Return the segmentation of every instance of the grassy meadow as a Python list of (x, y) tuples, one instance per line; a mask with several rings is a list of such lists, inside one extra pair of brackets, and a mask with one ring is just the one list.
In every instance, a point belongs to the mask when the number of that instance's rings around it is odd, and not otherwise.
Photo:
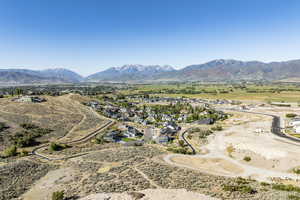
[(176, 83), (172, 84), (153, 84), (137, 85), (129, 90), (121, 91), (125, 94), (148, 94), (154, 96), (181, 97), (201, 98), (210, 99), (221, 99), (258, 101), (265, 102), (300, 102), (300, 85), (294, 84), (285, 84), (281, 83), (267, 84), (194, 84), (181, 84)]

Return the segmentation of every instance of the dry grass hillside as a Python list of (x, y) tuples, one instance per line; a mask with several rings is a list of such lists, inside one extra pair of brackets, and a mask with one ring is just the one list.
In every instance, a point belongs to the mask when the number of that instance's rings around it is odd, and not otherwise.
[[(82, 101), (87, 101), (88, 99), (84, 99), (78, 95), (67, 95), (63, 96), (55, 97), (46, 96), (47, 101), (42, 103), (15, 102), (10, 98), (0, 99), (0, 122), (4, 122), (10, 128), (0, 133), (0, 138), (6, 138), (7, 135), (22, 131), (21, 124), (26, 123), (34, 124), (39, 127), (52, 130), (49, 134), (43, 136), (38, 140), (55, 140), (61, 138), (61, 140), (66, 138), (71, 139), (75, 139), (84, 135), (88, 132), (92, 131), (102, 125), (106, 120), (87, 107), (81, 104)], [(1, 140), (4, 147), (5, 141)]]

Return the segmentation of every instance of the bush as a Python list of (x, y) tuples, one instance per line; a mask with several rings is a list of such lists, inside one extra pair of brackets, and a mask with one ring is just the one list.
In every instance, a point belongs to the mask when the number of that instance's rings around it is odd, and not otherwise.
[(185, 142), (183, 140), (179, 140), (178, 143), (180, 147), (185, 147)]
[(1, 122), (0, 123), (0, 132), (8, 128), (5, 123)]
[(224, 191), (235, 192), (239, 192), (244, 193), (253, 194), (257, 193), (257, 191), (251, 187), (247, 185), (223, 185), (223, 189)]
[(300, 196), (293, 195), (290, 195), (289, 194), (288, 199), (293, 200), (300, 200)]
[(232, 157), (232, 154), (235, 150), (235, 148), (231, 145), (227, 147), (226, 150), (230, 157)]
[(53, 192), (52, 195), (52, 200), (64, 200), (64, 191), (55, 191), (57, 192)]
[(7, 148), (3, 151), (3, 156), (6, 157), (10, 157), (18, 155), (17, 154), (17, 148), (14, 144), (13, 146), (11, 146)]
[(35, 125), (30, 123), (24, 123), (20, 125), (21, 127), (27, 130), (34, 129), (38, 128), (39, 127)]
[(10, 140), (18, 147), (23, 147), (34, 146), (40, 143), (35, 140), (35, 139), (51, 132), (52, 130), (44, 128), (41, 128), (33, 124), (27, 123), (22, 123), (24, 124), (19, 125), (25, 129), (25, 130), (18, 132), (14, 135), (10, 137)]
[(169, 147), (168, 146), (167, 151), (170, 151), (174, 153), (183, 154), (192, 154), (192, 152), (188, 151), (188, 149), (184, 147), (177, 147), (179, 148), (173, 147)]
[(213, 131), (222, 131), (223, 129), (223, 127), (219, 125), (215, 126), (210, 129)]
[(297, 116), (297, 114), (293, 113), (287, 113), (286, 116), (288, 118), (293, 118)]
[(105, 142), (105, 141), (102, 135), (101, 136), (97, 136), (94, 141), (95, 141), (96, 144), (104, 144)]
[(29, 154), (29, 152), (25, 150), (22, 150), (20, 154), (21, 157), (28, 156)]
[(291, 185), (277, 184), (273, 184), (272, 187), (273, 189), (278, 190), (286, 191), (299, 192), (300, 194), (300, 187), (295, 186)]
[(202, 128), (199, 132), (199, 137), (200, 139), (204, 139), (205, 138), (213, 133), (211, 130), (202, 130)]
[(260, 182), (261, 186), (269, 186), (270, 184), (266, 182), (261, 182), (261, 184)]
[(247, 162), (251, 161), (251, 157), (247, 156), (246, 156), (242, 159)]
[(50, 150), (53, 151), (59, 151), (67, 147), (66, 145), (60, 144), (59, 144), (52, 142), (50, 145)]

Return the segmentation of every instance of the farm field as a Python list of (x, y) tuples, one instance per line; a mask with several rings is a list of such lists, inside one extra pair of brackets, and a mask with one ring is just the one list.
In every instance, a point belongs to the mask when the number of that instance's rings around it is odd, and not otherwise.
[(171, 85), (167, 84), (159, 84), (155, 85), (146, 85), (136, 86), (135, 90), (127, 91), (123, 91), (128, 94), (133, 93), (149, 93), (154, 96), (181, 97), (199, 98), (210, 99), (226, 99), (247, 101), (262, 102), (267, 102), (271, 101), (278, 102), (300, 102), (300, 88), (298, 84), (280, 84), (260, 85), (244, 84), (246, 85), (214, 84), (175, 84)]

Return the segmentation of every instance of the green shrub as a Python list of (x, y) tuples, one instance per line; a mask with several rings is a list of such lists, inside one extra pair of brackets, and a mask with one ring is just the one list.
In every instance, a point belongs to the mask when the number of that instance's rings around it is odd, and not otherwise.
[(244, 184), (248, 184), (251, 182), (249, 181), (251, 180), (247, 179), (241, 177), (238, 177), (236, 181), (236, 183), (239, 185)]
[(247, 162), (251, 161), (251, 157), (247, 156), (246, 156), (242, 159)]
[(223, 129), (223, 127), (219, 125), (215, 126), (210, 129), (213, 131), (222, 131)]
[(199, 137), (200, 139), (204, 139), (205, 138), (213, 133), (211, 130), (205, 130), (201, 129), (200, 131), (199, 129)]
[(292, 170), (294, 171), (293, 172), (297, 174), (300, 174), (300, 168), (296, 168)]
[(297, 116), (297, 114), (293, 113), (287, 113), (286, 116), (288, 118), (293, 118)]
[(12, 136), (10, 137), (10, 141), (16, 145), (18, 147), (25, 147), (34, 146), (40, 143), (35, 140), (35, 139), (51, 132), (52, 130), (44, 128), (41, 128), (33, 124), (27, 123), (22, 123), (24, 124), (19, 125), (25, 129), (25, 130), (18, 132)]
[(21, 158), (22, 157), (30, 155), (29, 154), (29, 152), (25, 150), (22, 150), (20, 153)]
[(223, 189), (224, 191), (235, 192), (239, 192), (244, 193), (253, 194), (257, 193), (257, 191), (251, 187), (247, 185), (223, 185)]
[(0, 123), (0, 132), (8, 128), (5, 123), (1, 122)]
[(51, 144), (50, 142), (50, 151), (59, 151), (64, 149), (68, 147), (68, 146), (64, 144), (60, 144), (52, 142)]
[(192, 152), (191, 152), (185, 147), (168, 147), (167, 150), (168, 151), (175, 153), (182, 154), (192, 154)]
[(263, 186), (269, 186), (270, 184), (266, 182), (261, 182), (260, 185)]
[(53, 192), (52, 195), (52, 200), (64, 200), (64, 191), (55, 191), (57, 192)]
[(185, 147), (185, 142), (183, 140), (179, 140), (178, 143), (180, 147)]
[(96, 144), (104, 144), (105, 142), (105, 141), (102, 135), (100, 136), (96, 136), (95, 140), (94, 140)]
[(17, 154), (17, 148), (14, 144), (13, 146), (11, 146), (7, 148), (3, 151), (3, 156), (6, 157), (10, 157), (18, 155)]
[(300, 200), (300, 196), (293, 195), (290, 195), (289, 194), (288, 199), (293, 200)]
[(300, 187), (295, 186), (291, 185), (277, 184), (273, 184), (272, 187), (273, 189), (278, 190), (286, 191), (299, 192), (300, 194)]
[(20, 125), (21, 127), (27, 130), (34, 129), (38, 128), (39, 127), (35, 125), (30, 123), (24, 123)]

